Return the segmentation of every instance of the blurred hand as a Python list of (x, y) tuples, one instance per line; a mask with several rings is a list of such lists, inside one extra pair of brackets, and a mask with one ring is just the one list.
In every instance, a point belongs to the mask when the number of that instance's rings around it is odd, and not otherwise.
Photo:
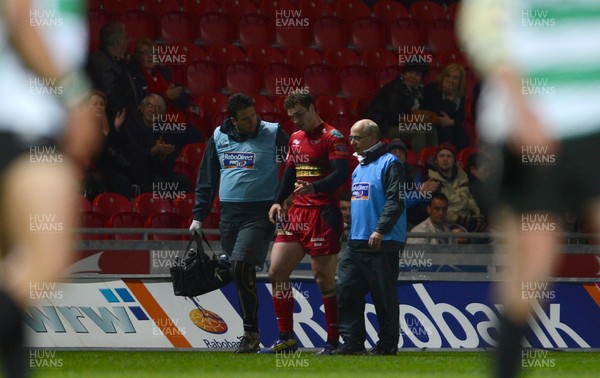
[(116, 114), (114, 121), (114, 126), (117, 131), (120, 131), (121, 127), (123, 124), (125, 119), (126, 113), (126, 108), (124, 108)]
[(301, 180), (297, 180), (295, 184), (294, 194), (297, 195), (304, 195), (311, 194), (315, 193), (312, 183), (305, 181)]
[(441, 184), (439, 181), (429, 179), (423, 183), (423, 189), (422, 187), (423, 192), (434, 192), (438, 190)]
[(438, 122), (440, 126), (445, 127), (450, 127), (455, 125), (455, 121), (446, 114), (447, 113), (441, 112), (442, 114), (443, 115), (438, 117)]
[(282, 217), (281, 216), (283, 215), (282, 206), (279, 204), (273, 204), (270, 209), (268, 214), (270, 222), (273, 224), (276, 224), (277, 219)]
[(170, 99), (170, 100), (174, 100), (178, 97), (183, 93), (183, 87), (177, 86), (177, 88), (174, 84), (170, 84), (169, 88), (166, 91), (166, 97)]
[(369, 247), (373, 250), (379, 250), (381, 247), (381, 242), (383, 238), (382, 234), (376, 231), (374, 231), (371, 235), (368, 242)]

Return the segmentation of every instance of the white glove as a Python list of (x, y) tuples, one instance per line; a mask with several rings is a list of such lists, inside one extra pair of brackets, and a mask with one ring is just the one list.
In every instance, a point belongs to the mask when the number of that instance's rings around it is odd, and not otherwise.
[(192, 233), (195, 232), (196, 232), (200, 233), (202, 226), (202, 222), (201, 222), (197, 220), (193, 220), (193, 221), (190, 226), (189, 229)]

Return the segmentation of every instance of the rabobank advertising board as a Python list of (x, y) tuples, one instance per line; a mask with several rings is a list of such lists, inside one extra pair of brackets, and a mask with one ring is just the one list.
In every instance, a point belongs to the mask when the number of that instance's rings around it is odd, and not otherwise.
[[(132, 280), (103, 280), (92, 282), (49, 284), (35, 292), (33, 305), (27, 312), (26, 321), (30, 347), (142, 348), (198, 348), (227, 349), (236, 347), (243, 332), (235, 287), (231, 284), (222, 289), (193, 299), (173, 296), (171, 282)], [(400, 348), (486, 348), (495, 345), (497, 337), (497, 321), (502, 308), (491, 300), (492, 283), (486, 282), (425, 282), (421, 283), (398, 283), (398, 293), (400, 304)], [(533, 332), (527, 338), (527, 344), (538, 348), (600, 348), (600, 287), (596, 284), (559, 283), (540, 289), (539, 305), (535, 305), (535, 315), (530, 322)], [(298, 340), (303, 347), (321, 347), (326, 335), (325, 322), (321, 296), (313, 281), (298, 281), (293, 283), (295, 302), (294, 329)], [(261, 280), (258, 285), (260, 300), (259, 312), (262, 345), (271, 344), (278, 336), (269, 283)], [(367, 297), (365, 316), (368, 336), (367, 346), (372, 346), (377, 338), (377, 322), (372, 301)]]

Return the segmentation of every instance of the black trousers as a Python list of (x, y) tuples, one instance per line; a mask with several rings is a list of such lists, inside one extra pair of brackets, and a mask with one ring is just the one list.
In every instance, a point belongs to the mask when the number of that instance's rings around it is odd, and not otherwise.
[(403, 243), (400, 249), (383, 249), (379, 251), (357, 251), (346, 245), (339, 260), (338, 269), (337, 297), (339, 312), (338, 318), (340, 333), (343, 338), (360, 343), (364, 342), (366, 338), (366, 333), (364, 317), (365, 309), (365, 296), (370, 292), (373, 300), (379, 325), (379, 329), (377, 347), (386, 349), (397, 347), (399, 340), (399, 303), (396, 285), (399, 272), (399, 255), (404, 246)]

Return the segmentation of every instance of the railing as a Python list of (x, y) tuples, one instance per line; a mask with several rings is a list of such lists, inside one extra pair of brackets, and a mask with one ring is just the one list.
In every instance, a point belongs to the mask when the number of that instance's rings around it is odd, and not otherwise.
[[(140, 229), (94, 228), (92, 229), (77, 229), (80, 234), (101, 234), (105, 235), (130, 234), (142, 235), (142, 240), (79, 240), (76, 249), (86, 251), (87, 261), (80, 260), (68, 269), (69, 278), (74, 280), (140, 278), (166, 280), (170, 279), (169, 270), (177, 256), (183, 256), (188, 240), (150, 240), (150, 235), (178, 235), (189, 239), (189, 231), (185, 229)], [(401, 272), (398, 279), (402, 281), (497, 281), (505, 263), (505, 257), (500, 253), (495, 253), (503, 244), (504, 235), (488, 233), (408, 233), (408, 237), (429, 238), (460, 238), (472, 240), (474, 244), (450, 244), (428, 245), (407, 244), (399, 257), (400, 268)], [(564, 269), (560, 270), (553, 280), (564, 282), (600, 282), (600, 257), (597, 246), (584, 244), (566, 244), (561, 247)], [(293, 272), (292, 279), (313, 279), (308, 254)], [(571, 239), (600, 239), (600, 235), (573, 233), (564, 233), (563, 237)], [(257, 268), (259, 278), (266, 278), (270, 262), (268, 254), (265, 266)], [(213, 240), (209, 242), (217, 254), (221, 249), (220, 240)], [(206, 235), (219, 235), (219, 229), (204, 229)], [(478, 244), (477, 241), (494, 241), (490, 244)], [(127, 261), (128, 265), (119, 266), (119, 261)]]

